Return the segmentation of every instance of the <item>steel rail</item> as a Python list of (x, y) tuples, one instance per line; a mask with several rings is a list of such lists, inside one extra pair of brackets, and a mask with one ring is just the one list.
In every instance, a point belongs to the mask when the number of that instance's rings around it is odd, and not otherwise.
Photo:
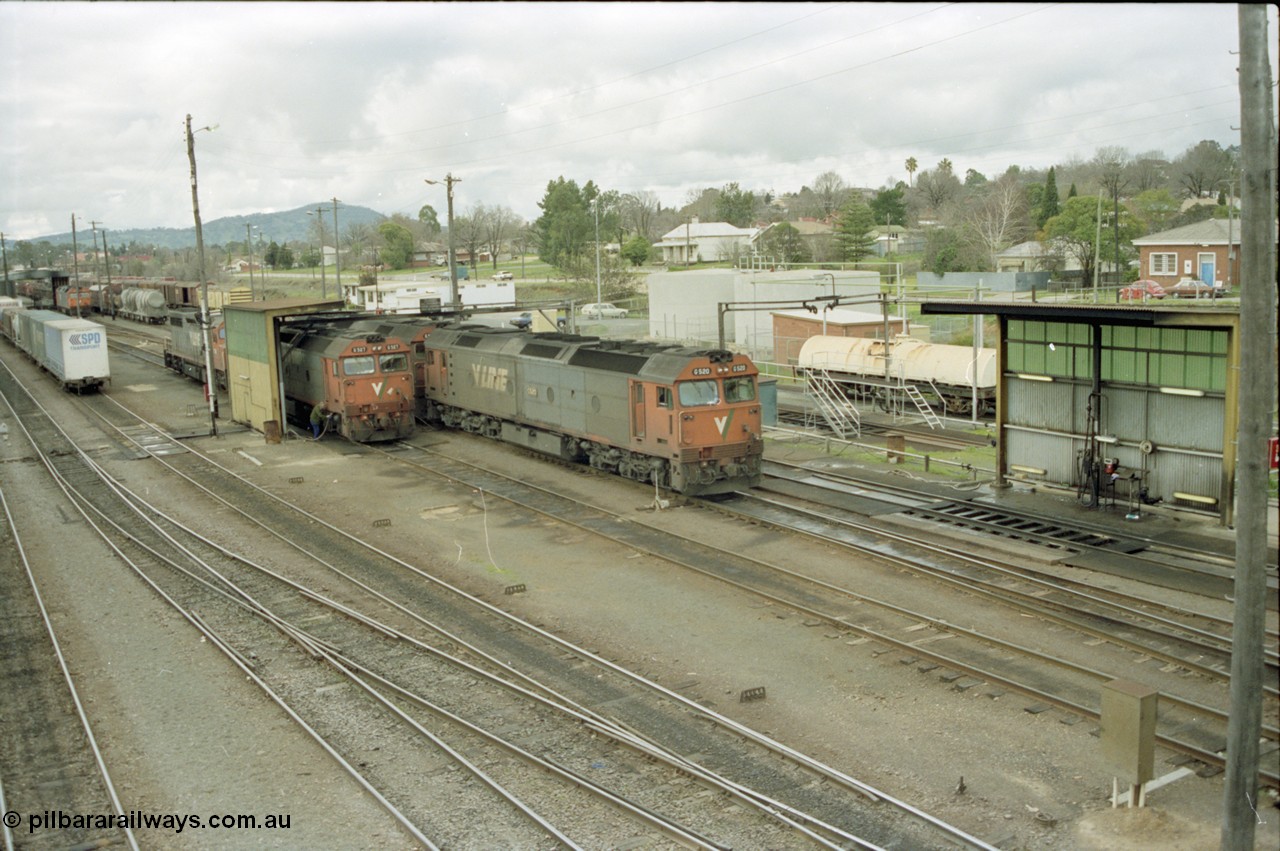
[[(67, 685), (75, 710), (87, 739), (101, 778), (117, 816), (124, 817), (125, 812), (81, 699), (42, 595), (39, 590), (39, 584), (33, 572), (14, 519), (2, 489), (0, 489), (0, 506), (13, 535), (14, 543), (30, 585), (34, 601), (38, 608), (63, 677)], [(130, 847), (137, 851), (139, 846), (131, 828), (126, 824), (123, 829)], [(5, 396), (6, 405), (13, 413), (26, 438), (31, 439), (25, 423), (17, 415)], [(16, 377), (10, 372), (16, 382)]]
[[(45, 453), (23, 418), (16, 418), (29, 442), (55, 482), (102, 541), (149, 586), (177, 612), (200, 631), (205, 638), (216, 646), (329, 754), (349, 775), (417, 840), (433, 851), (438, 849), (414, 825), (262, 679), (252, 669), (233, 647), (202, 622), (196, 614), (184, 608), (128, 557), (87, 512), (80, 501), (85, 499)], [(34, 397), (29, 398), (55, 432), (64, 438), (89, 468), (97, 468), (96, 463), (79, 448), (62, 427)], [(99, 516), (106, 517), (90, 500), (84, 500)], [(124, 812), (113, 792), (112, 796), (119, 815)], [(77, 698), (77, 710), (83, 715), (83, 709)], [(132, 846), (136, 851), (137, 845), (130, 832)], [(95, 757), (101, 760), (95, 744)], [(13, 375), (20, 388), (22, 383)], [(92, 742), (92, 733), (86, 729)]]

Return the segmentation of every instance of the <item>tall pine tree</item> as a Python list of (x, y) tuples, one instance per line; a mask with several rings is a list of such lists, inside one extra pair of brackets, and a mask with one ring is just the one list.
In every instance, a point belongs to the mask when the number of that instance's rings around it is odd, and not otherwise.
[(876, 226), (874, 215), (868, 204), (857, 196), (841, 209), (835, 233), (835, 238), (843, 259), (856, 262), (873, 253), (876, 238), (873, 230)]
[(1048, 172), (1036, 221), (1037, 227), (1041, 230), (1049, 219), (1059, 214), (1060, 210), (1060, 205), (1056, 181), (1055, 168), (1051, 166)]

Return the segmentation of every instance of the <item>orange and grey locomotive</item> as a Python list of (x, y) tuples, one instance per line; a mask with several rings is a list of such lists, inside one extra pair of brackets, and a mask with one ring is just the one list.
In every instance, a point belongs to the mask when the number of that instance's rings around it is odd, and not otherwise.
[(611, 341), (559, 333), (534, 333), (472, 325), (456, 325), (437, 328), (423, 339), (424, 407), (428, 420), (494, 438), (691, 495), (721, 494), (759, 483), (763, 450), (761, 406), (757, 396), (757, 368), (746, 356), (729, 352), (632, 341)]
[(402, 439), (413, 433), (414, 386), (407, 345), (397, 338), (317, 324), (285, 325), (280, 334), (282, 371), (286, 413), (292, 422), (306, 429), (313, 410), (324, 411), (327, 431), (335, 431), (354, 442), (376, 442)]

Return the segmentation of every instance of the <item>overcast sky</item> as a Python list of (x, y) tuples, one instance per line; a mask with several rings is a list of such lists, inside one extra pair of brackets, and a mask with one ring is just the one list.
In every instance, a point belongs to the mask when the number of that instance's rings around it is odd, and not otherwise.
[(1176, 156), (1203, 138), (1238, 145), (1237, 8), (1230, 4), (534, 3), (0, 3), (0, 229), (10, 241), (69, 231), (71, 214), (111, 229), (192, 226), (184, 118), (214, 130), (195, 134), (202, 219), (283, 210), (327, 199), (415, 216), (423, 203), (445, 212), (445, 190), (422, 181), (456, 175), (455, 212), (480, 204), (504, 205), (531, 221), (549, 181), (560, 177), (624, 192), (653, 191), (665, 207), (684, 205), (691, 190), (737, 182), (746, 190), (796, 192), (830, 169), (851, 185), (880, 187), (906, 177), (904, 161), (914, 155), (922, 171), (949, 157), (961, 177), (969, 167), (994, 177), (1013, 164), (1040, 169), (1111, 146)]

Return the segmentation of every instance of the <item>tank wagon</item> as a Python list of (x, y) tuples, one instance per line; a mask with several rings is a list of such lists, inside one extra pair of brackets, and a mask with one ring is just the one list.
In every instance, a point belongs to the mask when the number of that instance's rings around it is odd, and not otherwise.
[[(203, 384), (207, 384), (203, 332), (199, 310), (192, 308), (170, 309), (166, 318), (171, 335), (165, 347), (164, 356), (166, 366)], [(225, 323), (219, 310), (209, 314), (209, 321), (212, 332), (210, 358), (214, 370), (217, 387), (227, 389), (226, 352), (226, 338)]]
[(841, 387), (850, 397), (860, 401), (872, 400), (885, 408), (887, 388), (902, 383), (914, 385), (934, 408), (950, 414), (972, 414), (976, 375), (978, 416), (988, 413), (995, 404), (997, 369), (996, 350), (988, 348), (979, 349), (976, 361), (972, 347), (928, 343), (908, 336), (894, 337), (889, 348), (889, 378), (885, 376), (886, 348), (883, 339), (825, 336), (814, 336), (805, 340), (798, 357), (798, 367), (806, 373), (825, 374), (842, 382)]
[(428, 421), (475, 433), (691, 495), (721, 494), (758, 484), (763, 451), (761, 408), (757, 395), (757, 368), (747, 357), (722, 350), (708, 350), (630, 341), (605, 341), (600, 338), (463, 324), (435, 328), (423, 341), (424, 376), (423, 405)]
[(119, 305), (115, 312), (117, 316), (149, 324), (158, 324), (166, 321), (168, 310), (164, 292), (159, 289), (136, 287), (126, 287), (120, 292)]
[(280, 340), (286, 414), (292, 423), (307, 428), (313, 407), (320, 405), (328, 412), (326, 428), (356, 442), (379, 442), (407, 438), (414, 430), (414, 392), (408, 345), (397, 338), (324, 324), (286, 325), (281, 331)]
[(96, 390), (109, 382), (110, 376), (106, 329), (99, 324), (83, 319), (69, 318), (63, 314), (46, 310), (5, 309), (0, 316), (3, 335), (40, 366), (54, 376), (63, 388), (79, 393)]

